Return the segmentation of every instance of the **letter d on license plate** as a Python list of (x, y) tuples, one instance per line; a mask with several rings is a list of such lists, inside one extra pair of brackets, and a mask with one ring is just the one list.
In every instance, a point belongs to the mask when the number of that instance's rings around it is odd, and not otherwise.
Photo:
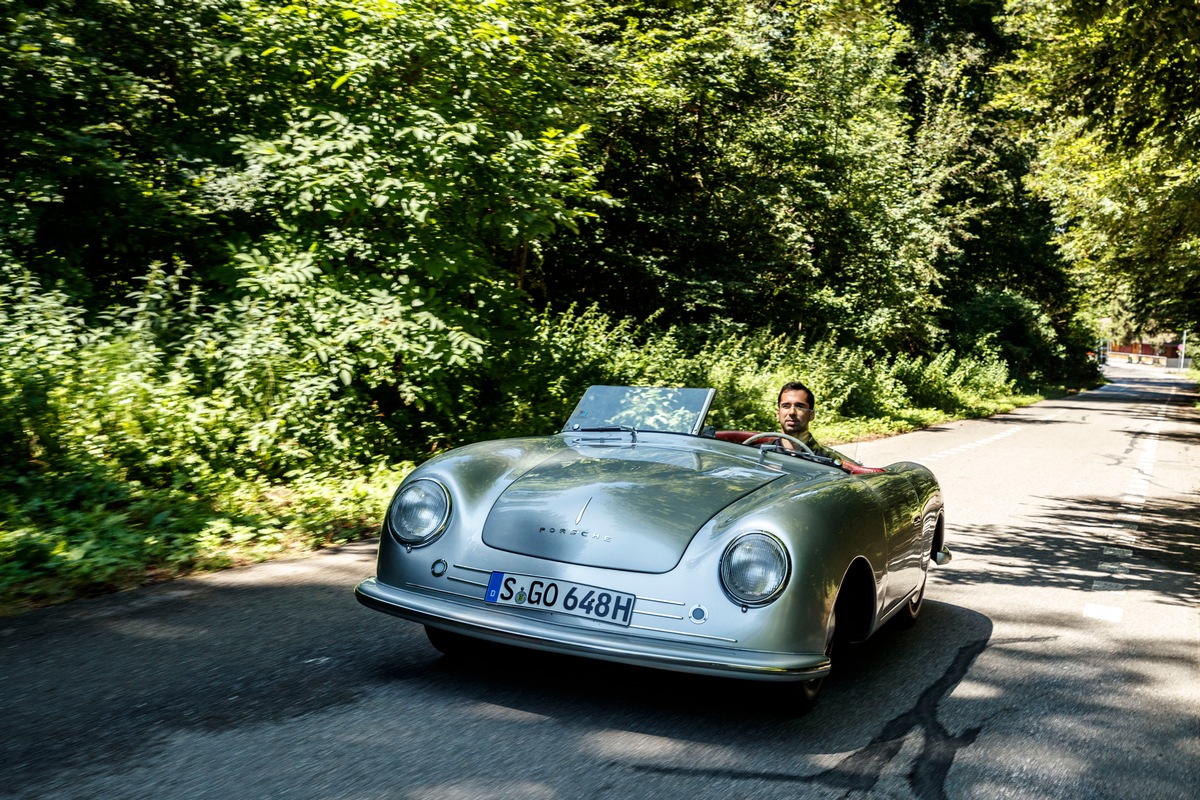
[(512, 573), (492, 572), (485, 596), (485, 602), (499, 605), (523, 607), (555, 612), (626, 626), (630, 625), (635, 599), (635, 595), (570, 582)]

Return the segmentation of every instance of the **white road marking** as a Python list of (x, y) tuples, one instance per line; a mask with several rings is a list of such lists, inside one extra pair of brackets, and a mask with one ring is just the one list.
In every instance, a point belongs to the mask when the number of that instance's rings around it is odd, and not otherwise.
[(1018, 426), (1013, 426), (995, 435), (947, 450), (927, 456), (922, 458), (922, 462), (935, 461), (948, 456), (955, 455), (987, 445), (1020, 432), (1022, 428)]
[[(1136, 544), (1142, 509), (1150, 492), (1156, 459), (1158, 440), (1167, 407), (1175, 390), (1172, 388), (1167, 400), (1156, 408), (1153, 420), (1148, 420), (1141, 428), (1144, 435), (1139, 444), (1140, 450), (1133, 475), (1130, 479), (1120, 502), (1128, 509), (1116, 516), (1110, 527), (1110, 538), (1124, 544)], [(1093, 603), (1085, 603), (1082, 612), (1085, 617), (1116, 623), (1123, 622), (1123, 608)], [(1125, 578), (1130, 568), (1128, 564), (1117, 561), (1101, 561), (1098, 566), (1098, 570)], [(1094, 580), (1090, 590), (1094, 592), (1119, 592), (1128, 588), (1127, 584), (1103, 580)], [(1133, 551), (1125, 548), (1106, 546), (1101, 550), (1105, 556), (1127, 559), (1132, 557)]]

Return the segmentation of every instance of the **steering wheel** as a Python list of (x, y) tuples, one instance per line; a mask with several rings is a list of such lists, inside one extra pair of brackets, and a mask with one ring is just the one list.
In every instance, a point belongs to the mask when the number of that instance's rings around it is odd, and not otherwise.
[(763, 439), (772, 438), (786, 440), (795, 445), (800, 451), (812, 454), (811, 448), (798, 438), (783, 433), (765, 432), (761, 432), (752, 435), (743, 440), (742, 444), (746, 445), (750, 445)]

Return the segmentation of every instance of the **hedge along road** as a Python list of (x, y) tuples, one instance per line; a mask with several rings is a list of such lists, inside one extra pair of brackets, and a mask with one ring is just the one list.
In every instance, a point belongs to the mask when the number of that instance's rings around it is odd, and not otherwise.
[(1200, 556), (1200, 417), (1193, 388), (1161, 368), (1111, 367), (1109, 387), (985, 420), (963, 422), (857, 446), (857, 455), (872, 464), (907, 459), (926, 462), (943, 481), (954, 562), (933, 572), (922, 618), (913, 631), (886, 630), (843, 663), (811, 715), (793, 720), (774, 713), (771, 687), (498, 649), (483, 652), (474, 663), (450, 663), (428, 645), (420, 627), (362, 608), (351, 597), (354, 582), (372, 572), (373, 544), (355, 544), (299, 560), (255, 566), (42, 610), (0, 624), (0, 797), (25, 798), (547, 798), (1072, 798), (1189, 797), (1200, 769), (1200, 622), (1196, 595)]

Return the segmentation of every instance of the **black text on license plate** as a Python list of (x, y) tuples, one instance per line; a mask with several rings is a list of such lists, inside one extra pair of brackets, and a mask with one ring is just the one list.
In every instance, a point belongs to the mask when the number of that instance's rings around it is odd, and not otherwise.
[(568, 582), (512, 573), (492, 572), (484, 601), (491, 603), (553, 611), (626, 626), (630, 625), (635, 599), (634, 595)]

